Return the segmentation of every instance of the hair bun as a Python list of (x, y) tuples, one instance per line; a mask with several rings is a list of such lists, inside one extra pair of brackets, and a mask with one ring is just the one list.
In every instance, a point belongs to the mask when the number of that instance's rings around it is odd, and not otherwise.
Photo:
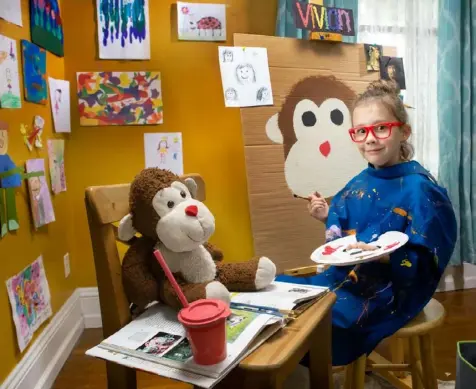
[(399, 96), (400, 92), (400, 90), (399, 86), (396, 81), (391, 80), (387, 80), (379, 79), (381, 80), (374, 81), (369, 84), (366, 90), (366, 91), (371, 93), (374, 94), (385, 94), (383, 95), (390, 94), (398, 96)]

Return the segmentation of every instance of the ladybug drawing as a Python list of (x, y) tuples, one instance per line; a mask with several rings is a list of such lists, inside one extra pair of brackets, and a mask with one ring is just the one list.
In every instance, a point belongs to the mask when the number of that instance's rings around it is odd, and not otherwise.
[(193, 32), (197, 31), (200, 37), (203, 33), (207, 34), (207, 30), (210, 30), (213, 37), (218, 31), (218, 35), (222, 35), (222, 24), (220, 20), (215, 17), (207, 16), (208, 17), (203, 17), (198, 20), (195, 19), (193, 14), (188, 14), (188, 20), (185, 27), (190, 31)]

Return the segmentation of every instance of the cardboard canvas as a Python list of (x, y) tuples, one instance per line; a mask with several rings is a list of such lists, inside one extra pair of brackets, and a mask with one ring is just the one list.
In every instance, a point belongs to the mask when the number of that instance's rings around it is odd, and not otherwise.
[[(329, 201), (351, 178), (367, 166), (349, 137), (348, 130), (351, 126), (350, 107), (356, 95), (364, 90), (369, 83), (379, 78), (378, 72), (367, 72), (364, 48), (362, 44), (343, 44), (331, 45), (288, 38), (240, 34), (234, 34), (234, 46), (262, 47), (267, 49), (273, 95), (274, 105), (241, 109), (242, 128), (244, 141), (250, 211), (255, 254), (269, 257), (276, 263), (279, 271), (299, 266), (313, 265), (310, 257), (313, 251), (324, 243), (325, 226), (309, 216), (306, 200), (293, 195), (306, 197), (317, 190)], [(390, 55), (388, 48), (383, 50)]]

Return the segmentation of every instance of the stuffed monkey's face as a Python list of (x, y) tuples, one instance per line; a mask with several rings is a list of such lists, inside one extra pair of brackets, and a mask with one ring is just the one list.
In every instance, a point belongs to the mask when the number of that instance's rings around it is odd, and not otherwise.
[(192, 198), (189, 190), (183, 183), (176, 181), (168, 187), (157, 192), (153, 199), (153, 206), (160, 218), (156, 227), (156, 231), (162, 243), (170, 250), (176, 252), (190, 251), (198, 247), (206, 242), (214, 232), (215, 226), (215, 222), (214, 217), (207, 207), (201, 202)]

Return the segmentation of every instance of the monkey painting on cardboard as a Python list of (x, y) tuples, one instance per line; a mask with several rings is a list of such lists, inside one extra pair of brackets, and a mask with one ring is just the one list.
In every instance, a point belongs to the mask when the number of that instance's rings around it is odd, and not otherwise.
[(332, 76), (311, 76), (301, 80), (292, 87), (279, 112), (271, 117), (266, 124), (266, 133), (269, 139), (275, 143), (282, 144), (284, 153), (284, 173), (287, 184), (293, 194), (298, 196), (307, 198), (309, 194), (318, 191), (326, 198), (330, 197), (343, 187), (350, 178), (362, 170), (366, 166), (358, 151), (349, 139), (348, 131), (351, 126), (350, 105), (356, 95), (350, 87)]

